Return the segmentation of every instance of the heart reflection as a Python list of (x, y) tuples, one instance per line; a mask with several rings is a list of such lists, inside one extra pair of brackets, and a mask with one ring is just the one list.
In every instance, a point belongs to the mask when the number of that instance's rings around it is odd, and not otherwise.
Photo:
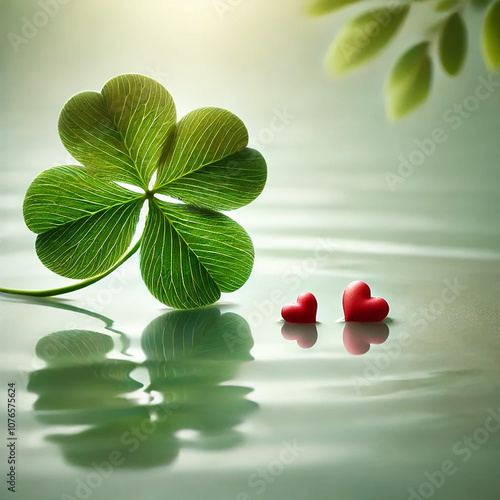
[(305, 350), (314, 346), (317, 340), (318, 336), (317, 329), (315, 324), (306, 324), (292, 323), (284, 322), (286, 323), (282, 326), (281, 333), (284, 338), (288, 340), (296, 340), (298, 345)]
[(371, 344), (381, 344), (385, 342), (389, 335), (389, 326), (385, 323), (346, 322), (343, 333), (343, 340), (346, 350), (353, 355), (362, 355), (369, 351)]

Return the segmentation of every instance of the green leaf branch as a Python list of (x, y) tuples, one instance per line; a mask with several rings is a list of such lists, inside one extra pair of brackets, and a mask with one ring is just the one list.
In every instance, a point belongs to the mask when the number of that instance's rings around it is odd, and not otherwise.
[[(433, 48), (444, 72), (450, 76), (457, 76), (463, 67), (467, 55), (468, 37), (465, 19), (469, 5), (477, 9), (487, 8), (481, 36), (483, 57), (486, 65), (490, 71), (500, 71), (500, 0), (402, 0), (398, 2), (388, 2), (386, 7), (373, 8), (351, 19), (338, 33), (328, 51), (325, 60), (326, 69), (334, 76), (345, 74), (373, 59), (385, 49), (404, 26), (416, 3), (425, 3), (432, 4), (431, 22), (432, 27), (421, 41), (408, 48), (395, 63), (386, 81), (386, 107), (388, 116), (392, 119), (397, 120), (411, 113), (425, 102), (431, 90), (434, 70), (433, 65)], [(321, 16), (355, 4), (368, 5), (365, 0), (311, 0), (308, 5), (308, 13), (313, 16)]]
[[(51, 296), (75, 291), (99, 281), (121, 265), (140, 249), (140, 266), (143, 279), (151, 293), (164, 304), (181, 309), (200, 307), (218, 301), (222, 292), (233, 292), (242, 286), (250, 276), (254, 260), (253, 244), (246, 231), (233, 220), (220, 212), (237, 209), (253, 201), (264, 189), (267, 173), (266, 161), (258, 151), (248, 148), (248, 133), (241, 120), (228, 111), (216, 108), (202, 108), (189, 113), (177, 123), (175, 105), (168, 91), (154, 80), (141, 75), (121, 75), (107, 82), (101, 92), (83, 92), (71, 98), (63, 108), (59, 121), (59, 133), (66, 150), (83, 165), (67, 165), (51, 168), (41, 173), (29, 187), (24, 202), (23, 213), (28, 228), (37, 234), (36, 251), (43, 265), (61, 276), (84, 281), (58, 289), (35, 291), (0, 288), (0, 292), (36, 296)], [(143, 204), (149, 206), (144, 232), (137, 241), (133, 241)], [(176, 203), (164, 201), (162, 195), (177, 199)], [(140, 189), (130, 190), (128, 184)]]

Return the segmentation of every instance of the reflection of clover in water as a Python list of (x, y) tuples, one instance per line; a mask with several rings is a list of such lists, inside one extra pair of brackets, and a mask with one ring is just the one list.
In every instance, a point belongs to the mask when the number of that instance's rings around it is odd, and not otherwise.
[[(37, 346), (37, 355), (48, 363), (47, 368), (31, 373), (28, 388), (39, 396), (34, 406), (40, 420), (50, 425), (87, 425), (88, 429), (78, 433), (50, 435), (48, 439), (61, 445), (66, 459), (73, 464), (87, 467), (110, 459), (110, 454), (119, 452), (123, 458), (122, 467), (148, 467), (168, 464), (174, 460), (182, 446), (210, 449), (225, 449), (241, 442), (241, 435), (234, 430), (257, 405), (245, 398), (251, 388), (220, 384), (232, 379), (243, 362), (252, 359), (250, 353), (253, 343), (249, 326), (243, 318), (233, 313), (222, 314), (215, 308), (170, 312), (152, 321), (143, 333), (142, 344), (146, 359), (143, 365), (122, 359), (110, 359), (106, 357), (114, 346), (110, 336), (95, 332), (74, 330), (54, 333), (40, 340)], [(146, 390), (151, 396), (149, 404), (140, 404), (133, 393), (143, 385), (130, 377), (131, 371), (142, 366), (148, 370), (151, 383)], [(196, 437), (190, 440), (182, 439), (178, 432), (186, 429), (196, 431)]]
[[(105, 334), (84, 330), (58, 331), (41, 339), (36, 346), (36, 355), (47, 363), (47, 368), (30, 373), (28, 389), (40, 395), (34, 406), (35, 410), (52, 411), (56, 410), (99, 409), (130, 406), (134, 403), (121, 395), (135, 391), (143, 385), (132, 379), (129, 374), (137, 367), (137, 363), (120, 359), (109, 359), (105, 356), (113, 349), (114, 343), (111, 337)], [(49, 419), (60, 417), (51, 413)], [(72, 419), (78, 417), (73, 413)]]

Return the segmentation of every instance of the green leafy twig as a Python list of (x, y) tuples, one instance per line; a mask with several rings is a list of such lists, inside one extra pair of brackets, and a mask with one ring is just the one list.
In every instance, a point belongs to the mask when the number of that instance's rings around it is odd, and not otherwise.
[[(344, 74), (365, 63), (381, 53), (388, 45), (403, 26), (411, 11), (411, 5), (415, 3), (434, 3), (434, 13), (439, 19), (434, 28), (434, 33), (425, 40), (414, 45), (405, 51), (393, 67), (387, 81), (386, 105), (388, 116), (393, 119), (398, 119), (412, 112), (427, 99), (432, 84), (433, 70), (431, 50), (432, 44), (436, 42), (438, 58), (443, 69), (449, 76), (456, 76), (463, 67), (467, 52), (467, 29), (464, 20), (464, 9), (469, 3), (478, 8), (489, 7), (486, 13), (482, 34), (482, 48), (484, 60), (490, 71), (500, 70), (500, 0), (402, 0), (398, 3), (392, 2), (391, 6), (372, 9), (352, 19), (340, 30), (327, 53), (325, 63), (328, 70), (335, 75)], [(352, 4), (368, 4), (360, 0), (312, 0), (309, 4), (309, 14), (314, 15), (323, 15)]]
[[(253, 267), (254, 249), (250, 238), (243, 228), (218, 210), (232, 210), (248, 204), (260, 194), (266, 182), (267, 170), (265, 160), (258, 151), (247, 148), (248, 133), (241, 120), (228, 111), (217, 108), (201, 108), (190, 113), (177, 123), (175, 106), (168, 91), (154, 80), (141, 75), (121, 75), (107, 82), (101, 92), (83, 92), (71, 98), (63, 108), (59, 121), (59, 133), (64, 146), (84, 166), (68, 165), (54, 167), (43, 172), (33, 181), (26, 194), (23, 210), (26, 224), (37, 236), (36, 251), (43, 264), (59, 275), (85, 281), (62, 288), (40, 291), (13, 290), (0, 287), (0, 292), (39, 296), (47, 296), (71, 292), (92, 284), (108, 275), (140, 248), (140, 261), (142, 277), (152, 294), (163, 303), (181, 309), (204, 306), (217, 301), (222, 293), (235, 291), (247, 281)], [(144, 203), (149, 207), (143, 235), (128, 253)], [(165, 202), (160, 195), (178, 199), (181, 203)], [(141, 191), (127, 189), (126, 183), (135, 186)]]

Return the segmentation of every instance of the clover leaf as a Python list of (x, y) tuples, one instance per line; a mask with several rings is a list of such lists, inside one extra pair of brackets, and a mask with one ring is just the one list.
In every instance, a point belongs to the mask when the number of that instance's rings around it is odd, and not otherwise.
[[(175, 104), (165, 88), (155, 81), (142, 75), (129, 74), (116, 77), (107, 82), (101, 92), (81, 92), (65, 103), (59, 119), (59, 134), (64, 145), (71, 155), (82, 164), (53, 167), (41, 173), (28, 188), (24, 203), (24, 217), (28, 228), (37, 234), (36, 251), (43, 264), (55, 273), (68, 278), (88, 280), (81, 284), (54, 290), (30, 293), (41, 295), (54, 295), (87, 286), (108, 274), (141, 246), (140, 265), (142, 276), (150, 292), (163, 303), (181, 309), (203, 306), (218, 301), (222, 292), (234, 292), (248, 280), (253, 266), (254, 250), (251, 239), (241, 226), (220, 212), (239, 208), (253, 201), (261, 192), (266, 182), (267, 170), (265, 160), (258, 151), (247, 148), (248, 132), (240, 119), (228, 111), (216, 108), (202, 108), (189, 113), (177, 123)], [(143, 235), (129, 252), (142, 208), (147, 203), (148, 210)], [(27, 292), (0, 288), (3, 292), (31, 294)], [(163, 195), (174, 198), (177, 202), (165, 201)], [(128, 189), (127, 185), (136, 186), (139, 190)]]

